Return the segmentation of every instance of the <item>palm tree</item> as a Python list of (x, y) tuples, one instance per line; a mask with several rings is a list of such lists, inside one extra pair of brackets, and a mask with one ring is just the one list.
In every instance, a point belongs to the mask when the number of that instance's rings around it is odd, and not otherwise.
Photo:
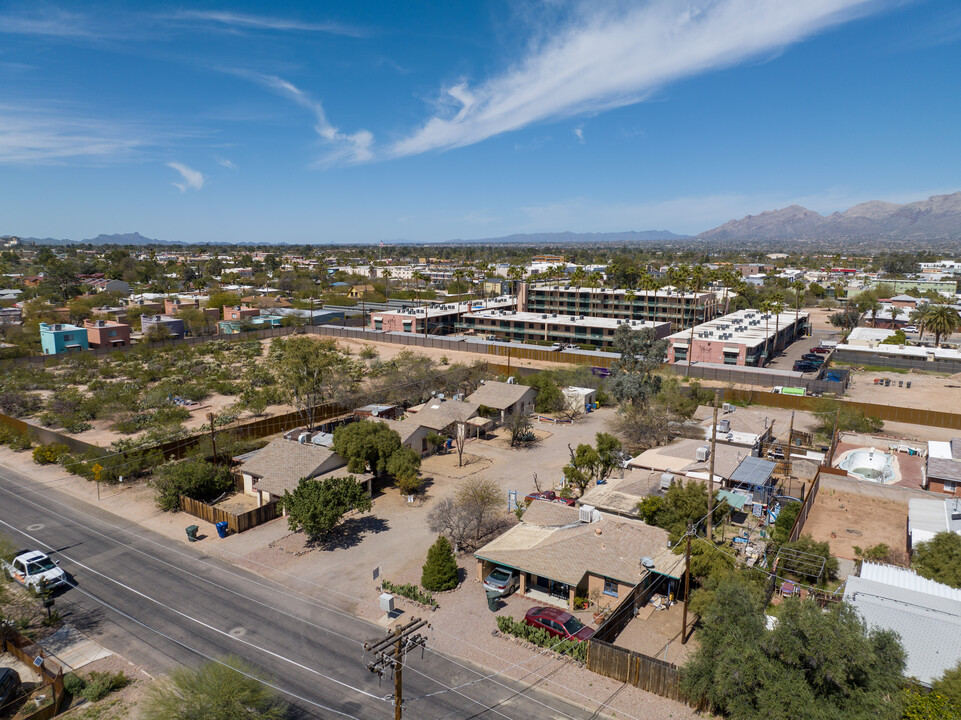
[(888, 309), (888, 313), (891, 318), (891, 328), (894, 330), (897, 319), (900, 314), (900, 308), (892, 304)]
[(772, 297), (770, 304), (770, 310), (775, 314), (776, 320), (776, 327), (774, 345), (774, 352), (777, 352), (778, 348), (779, 328), (779, 323), (780, 315), (783, 311), (785, 307), (781, 293), (775, 293)]
[[(657, 299), (656, 292), (660, 285), (658, 281), (648, 272), (644, 272), (639, 279), (639, 287), (641, 291), (645, 292), (645, 298), (647, 309), (648, 319), (652, 321), (656, 321), (656, 307)], [(651, 303), (651, 293), (654, 293), (654, 304)]]
[(872, 314), (872, 326), (877, 329), (877, 313), (883, 309), (883, 305), (879, 300), (875, 298), (870, 301), (867, 308)]
[(956, 309), (947, 305), (940, 304), (936, 305), (929, 305), (925, 314), (924, 322), (926, 327), (935, 334), (935, 346), (938, 347), (942, 336), (949, 336), (961, 327), (961, 317)]
[(909, 322), (918, 327), (919, 333), (918, 341), (920, 342), (926, 329), (925, 317), (929, 304), (922, 304), (914, 309), (909, 316)]
[(589, 313), (593, 316), (594, 299), (597, 294), (596, 290), (600, 287), (603, 277), (600, 272), (595, 270), (589, 276), (587, 282), (588, 285), (592, 290), (591, 296), (589, 302)]
[(765, 335), (764, 358), (762, 364), (766, 364), (770, 356), (769, 349), (769, 316), (771, 309), (771, 302), (765, 299), (758, 302), (758, 310), (764, 315), (765, 323)]
[(799, 311), (800, 305), (803, 299), (806, 288), (806, 284), (800, 280), (796, 280), (791, 286), (791, 287), (795, 294), (795, 323), (797, 324), (799, 317)]
[(389, 307), (389, 282), (392, 275), (391, 269), (385, 268), (382, 274), (385, 280), (385, 307)]
[(708, 272), (700, 265), (695, 265), (691, 270), (689, 275), (690, 285), (690, 289), (695, 295), (693, 308), (694, 312), (692, 319), (692, 326), (698, 322), (697, 313), (698, 305), (696, 296), (703, 288), (708, 279)]
[(627, 308), (627, 315), (628, 319), (633, 319), (634, 313), (634, 305), (637, 295), (636, 291), (633, 289), (628, 289), (625, 293), (624, 298)]
[(683, 330), (683, 291), (687, 281), (688, 275), (688, 269), (686, 265), (683, 265), (669, 268), (667, 272), (667, 279), (669, 284), (674, 287), (677, 298), (676, 309), (677, 307), (677, 321), (675, 331)]

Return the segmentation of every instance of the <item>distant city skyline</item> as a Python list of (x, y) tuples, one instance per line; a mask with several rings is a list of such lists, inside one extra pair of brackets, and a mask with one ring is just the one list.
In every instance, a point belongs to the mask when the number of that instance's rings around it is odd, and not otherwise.
[(735, 218), (797, 203), (825, 215), (867, 200), (907, 202), (961, 190), (961, 104), (955, 75), (961, 63), (961, 6), (932, 0), (713, 0), (588, 3), (236, 3), (230, 5), (94, 2), (9, 2), (0, 9), (0, 179), (0, 234), (78, 239), (134, 231), (167, 241), (328, 243), (431, 242), (531, 233), (666, 230), (691, 236)]

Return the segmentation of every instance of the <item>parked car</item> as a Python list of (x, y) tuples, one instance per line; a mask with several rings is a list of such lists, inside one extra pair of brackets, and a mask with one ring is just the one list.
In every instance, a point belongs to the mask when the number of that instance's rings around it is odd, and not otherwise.
[(487, 577), (484, 581), (483, 586), (485, 591), (498, 592), (500, 597), (505, 597), (519, 588), (519, 574), (516, 570), (500, 567), (496, 567)]
[(833, 348), (822, 346), (820, 345), (815, 347), (810, 348), (810, 353), (821, 354), (829, 354)]
[(587, 640), (594, 634), (594, 630), (586, 626), (571, 614), (557, 608), (541, 607), (534, 607), (527, 611), (524, 621), (528, 625), (545, 629), (549, 633), (554, 636), (579, 642)]
[(908, 325), (901, 329), (906, 333), (916, 333), (919, 331), (917, 326), (912, 325)]
[(540, 500), (573, 506), (576, 504), (575, 500), (570, 498), (563, 498), (559, 496), (553, 491), (541, 491), (528, 494), (525, 498), (525, 502), (528, 504), (535, 500)]
[(801, 360), (817, 364), (823, 364), (825, 361), (825, 359), (819, 355), (811, 353), (801, 355)]
[(21, 679), (18, 673), (14, 669), (4, 667), (0, 669), (0, 713), (5, 713), (7, 706), (15, 700), (20, 695), (22, 690)]
[(813, 363), (805, 362), (796, 362), (793, 367), (793, 371), (805, 373), (810, 372), (818, 372), (822, 367)]
[(64, 585), (67, 580), (66, 573), (46, 554), (38, 550), (29, 550), (18, 553), (10, 563), (2, 562), (3, 571), (22, 585), (34, 590), (40, 590), (42, 584), (48, 589), (53, 589)]

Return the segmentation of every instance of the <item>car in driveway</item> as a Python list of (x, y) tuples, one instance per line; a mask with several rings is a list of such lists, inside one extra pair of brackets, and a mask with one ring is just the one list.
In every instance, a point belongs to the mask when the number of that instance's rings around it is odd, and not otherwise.
[(4, 715), (7, 708), (22, 692), (21, 678), (17, 672), (10, 668), (4, 667), (0, 669), (0, 715)]
[(541, 500), (549, 502), (553, 502), (567, 505), (572, 507), (576, 505), (575, 499), (569, 498), (563, 498), (559, 496), (553, 491), (541, 491), (528, 494), (525, 498), (525, 502), (529, 505), (533, 500)]
[(800, 361), (794, 363), (793, 367), (793, 371), (798, 372), (806, 373), (811, 372), (817, 372), (821, 370), (821, 366), (816, 364), (807, 362)]
[(495, 567), (488, 575), (485, 579), (483, 585), (485, 591), (499, 593), (499, 597), (506, 597), (519, 588), (519, 575), (518, 571), (512, 569), (501, 567)]
[(811, 353), (807, 353), (802, 355), (800, 359), (802, 361), (808, 362), (821, 365), (825, 362), (825, 358), (824, 358), (819, 355)]
[(829, 354), (832, 350), (832, 348), (818, 345), (814, 347), (810, 348), (810, 353), (815, 354)]
[(553, 636), (579, 642), (587, 640), (594, 635), (594, 630), (581, 623), (578, 619), (569, 613), (558, 608), (546, 607), (534, 607), (526, 612), (524, 621), (527, 625), (543, 629)]

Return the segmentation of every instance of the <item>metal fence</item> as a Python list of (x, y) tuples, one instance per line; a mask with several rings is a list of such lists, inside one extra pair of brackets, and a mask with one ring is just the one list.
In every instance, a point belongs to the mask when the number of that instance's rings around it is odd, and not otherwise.
[(838, 370), (844, 377), (844, 381), (831, 381), (812, 378), (800, 378), (790, 372), (779, 373), (771, 370), (746, 366), (722, 366), (693, 363), (689, 369), (686, 364), (665, 364), (665, 368), (679, 376), (687, 376), (710, 381), (768, 387), (780, 386), (789, 387), (803, 387), (810, 393), (832, 393), (840, 395), (844, 393), (847, 387), (849, 370)]
[(19, 419), (0, 414), (0, 424), (11, 429), (17, 433), (29, 436), (34, 442), (44, 445), (59, 443), (67, 446), (71, 452), (83, 454), (90, 453), (101, 454), (106, 453), (104, 449), (98, 446), (87, 443), (71, 436), (62, 434), (50, 429), (41, 426), (33, 425)]
[(835, 351), (834, 359), (841, 362), (870, 367), (887, 368), (894, 370), (908, 370), (915, 369), (930, 372), (941, 372), (951, 374), (961, 372), (961, 359), (938, 357), (931, 355), (929, 359), (899, 356), (875, 351), (867, 348), (861, 349), (843, 348)]

